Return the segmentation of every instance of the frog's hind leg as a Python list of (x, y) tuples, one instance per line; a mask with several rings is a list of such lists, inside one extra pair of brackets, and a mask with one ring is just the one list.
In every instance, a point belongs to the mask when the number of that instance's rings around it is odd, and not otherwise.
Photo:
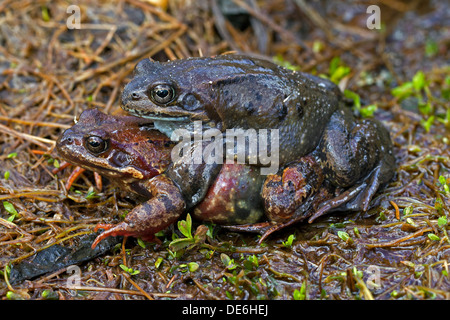
[(316, 219), (321, 216), (334, 211), (359, 211), (357, 210), (367, 211), (371, 200), (377, 191), (381, 183), (382, 183), (381, 172), (382, 165), (378, 165), (363, 182), (345, 191), (334, 198), (324, 202), (314, 214), (309, 218), (308, 222), (311, 223)]
[(333, 115), (319, 145), (317, 155), (321, 162), (327, 180), (337, 187), (346, 189), (341, 193), (322, 204), (309, 220), (310, 223), (324, 214), (334, 211), (367, 211), (371, 200), (380, 186), (390, 180), (394, 174), (395, 160), (392, 151), (392, 144), (388, 131), (382, 124), (375, 120), (369, 120), (355, 121), (349, 108), (344, 108)]

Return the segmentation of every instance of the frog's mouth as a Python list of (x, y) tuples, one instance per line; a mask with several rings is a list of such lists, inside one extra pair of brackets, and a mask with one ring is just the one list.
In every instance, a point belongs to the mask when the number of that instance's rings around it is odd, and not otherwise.
[(131, 109), (125, 109), (132, 114), (141, 117), (152, 120), (169, 121), (175, 121), (180, 122), (185, 121), (183, 122), (189, 121), (190, 117), (188, 116), (171, 116), (166, 114), (162, 115), (161, 113), (144, 111), (130, 108)]
[(152, 120), (171, 121), (180, 121), (180, 122), (189, 120), (189, 117), (185, 116), (184, 117), (176, 116), (162, 116), (155, 114), (146, 114), (141, 116)]

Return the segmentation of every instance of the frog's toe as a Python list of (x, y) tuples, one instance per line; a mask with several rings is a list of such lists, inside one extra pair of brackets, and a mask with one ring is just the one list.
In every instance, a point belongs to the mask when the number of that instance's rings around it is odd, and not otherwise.
[(250, 224), (236, 225), (223, 225), (222, 227), (226, 229), (231, 231), (242, 232), (247, 232), (264, 234), (265, 230), (270, 227), (273, 224), (269, 222), (263, 222), (259, 223)]
[(349, 189), (332, 199), (327, 201), (309, 218), (308, 222), (311, 223), (320, 216), (335, 211), (356, 211), (360, 210), (366, 212), (369, 208), (370, 202), (378, 189), (382, 181), (380, 175), (381, 168), (378, 165), (372, 172), (363, 182)]
[(258, 233), (262, 235), (258, 241), (258, 244), (260, 244), (272, 233), (284, 227), (284, 224), (271, 222), (261, 222), (259, 223), (239, 225), (235, 225), (221, 226), (231, 231), (244, 232)]
[(125, 222), (121, 222), (121, 223), (114, 225), (116, 224), (98, 224), (94, 229), (94, 231), (101, 229), (105, 230), (98, 236), (96, 238), (91, 246), (92, 250), (93, 249), (97, 246), (99, 242), (106, 238), (110, 236), (134, 236), (135, 234), (134, 229), (129, 224)]
[(268, 236), (274, 232), (282, 229), (296, 222), (300, 221), (304, 219), (304, 217), (296, 217), (284, 222), (262, 222), (253, 224), (239, 225), (221, 226), (231, 231), (244, 232), (249, 232), (258, 233), (262, 235), (258, 241), (258, 244), (261, 244)]

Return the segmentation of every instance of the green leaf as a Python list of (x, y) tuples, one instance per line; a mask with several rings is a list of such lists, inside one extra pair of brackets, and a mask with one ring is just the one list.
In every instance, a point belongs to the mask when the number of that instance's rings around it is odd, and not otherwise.
[(428, 101), (427, 103), (419, 103), (418, 108), (420, 112), (424, 115), (428, 116), (432, 114), (433, 110), (431, 103), (431, 102)]
[(9, 179), (10, 175), (10, 171), (5, 171), (4, 175), (4, 179), (7, 180)]
[(228, 270), (232, 270), (236, 268), (237, 267), (234, 262), (234, 259), (232, 259), (227, 255), (224, 253), (223, 252), (220, 256), (220, 258), (222, 262)]
[(346, 89), (345, 91), (344, 89), (344, 96), (349, 99), (352, 99), (356, 108), (359, 110), (361, 107), (360, 96), (356, 93), (350, 90)]
[(144, 241), (140, 238), (138, 238), (137, 241), (138, 245), (143, 248), (145, 249), (146, 247), (146, 245)]
[(329, 74), (330, 76), (335, 73), (341, 62), (340, 57), (337, 56), (332, 59), (329, 66)]
[(428, 236), (430, 240), (435, 241), (439, 241), (440, 239), (440, 237), (432, 233), (429, 233)]
[(405, 207), (403, 210), (403, 215), (408, 215), (413, 213), (413, 207), (411, 206), (407, 206), (409, 207)]
[(13, 158), (17, 156), (17, 153), (15, 152), (13, 152), (7, 155), (8, 160), (9, 159)]
[(330, 80), (335, 83), (337, 83), (343, 78), (350, 73), (351, 70), (350, 67), (344, 66), (339, 66), (335, 71), (334, 73), (330, 75)]
[(59, 300), (59, 295), (57, 293), (50, 289), (46, 289), (42, 292), (41, 296), (43, 299), (48, 300)]
[(223, 252), (220, 256), (220, 258), (222, 262), (225, 266), (228, 266), (230, 264), (231, 260), (231, 258), (227, 255), (224, 253)]
[(285, 60), (283, 56), (281, 54), (277, 54), (273, 59), (274, 62), (290, 70), (296, 71), (300, 70), (300, 66), (291, 64), (290, 62)]
[(195, 272), (199, 267), (198, 263), (194, 262), (191, 262), (187, 264), (188, 270), (191, 272)]
[(245, 269), (249, 270), (249, 271), (257, 269), (259, 265), (258, 258), (254, 255), (250, 256), (248, 256), (246, 260), (245, 260), (243, 264), (244, 264)]
[(295, 289), (293, 295), (294, 300), (306, 300), (306, 282), (304, 280), (300, 289), (301, 290)]
[(88, 191), (88, 192), (85, 197), (88, 200), (96, 198), (99, 198), (99, 196), (98, 196), (92, 186)]
[(163, 259), (164, 258), (160, 257), (155, 261), (155, 265), (154, 263), (156, 269), (159, 269), (160, 266), (163, 261)]
[(373, 117), (374, 112), (377, 110), (377, 105), (373, 104), (364, 107), (360, 109), (360, 114), (361, 112), (362, 117), (368, 118)]
[(122, 264), (120, 265), (119, 266), (119, 267), (129, 274), (131, 275), (135, 275), (140, 273), (140, 271), (138, 270), (133, 270), (133, 269)]
[(439, 217), (437, 221), (438, 221), (438, 225), (439, 227), (443, 227), (447, 224), (448, 220), (447, 222), (447, 218), (446, 216), (443, 216)]
[(414, 87), (412, 82), (406, 82), (401, 85), (392, 89), (391, 92), (391, 94), (399, 99), (403, 99), (407, 97), (412, 95), (414, 91)]
[(181, 250), (193, 244), (194, 243), (194, 239), (192, 238), (179, 238), (181, 239), (176, 239), (172, 241), (169, 245), (170, 249), (176, 252)]
[(346, 241), (350, 239), (350, 237), (348, 233), (344, 231), (338, 231), (337, 233), (339, 237), (340, 238), (344, 241), (346, 242)]
[(422, 71), (418, 71), (414, 76), (412, 81), (414, 89), (417, 91), (419, 91), (424, 88), (426, 84), (425, 75)]
[(49, 13), (48, 8), (47, 6), (41, 6), (41, 12), (42, 20), (46, 22), (49, 22), (50, 21), (50, 17)]
[(178, 228), (181, 233), (186, 237), (188, 238), (192, 238), (193, 237), (191, 233), (192, 222), (190, 214), (187, 214), (186, 220), (182, 220), (178, 221)]
[(12, 291), (8, 291), (6, 294), (6, 298), (9, 300), (25, 300), (25, 298), (18, 293)]
[(422, 125), (426, 132), (429, 132), (433, 123), (435, 119), (435, 115), (431, 116), (426, 120), (422, 119), (420, 120), (420, 124)]
[(313, 44), (312, 49), (314, 53), (319, 53), (323, 50), (324, 46), (323, 42), (319, 41), (321, 40), (317, 40), (313, 42)]
[(285, 242), (282, 242), (283, 246), (287, 248), (291, 248), (294, 240), (295, 239), (295, 235), (293, 234), (291, 234)]
[(3, 205), (6, 211), (11, 214), (15, 216), (16, 215), (18, 215), (18, 212), (17, 211), (11, 203), (7, 201), (3, 201)]
[(426, 41), (425, 48), (425, 54), (427, 57), (431, 57), (437, 54), (439, 49), (438, 44), (437, 42), (431, 39), (429, 39)]

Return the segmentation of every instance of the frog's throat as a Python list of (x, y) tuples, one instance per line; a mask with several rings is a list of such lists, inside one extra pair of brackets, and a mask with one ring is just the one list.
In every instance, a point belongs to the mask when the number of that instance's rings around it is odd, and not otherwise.
[[(185, 120), (186, 121), (177, 120), (177, 122), (168, 121), (163, 119), (173, 119), (171, 118), (161, 118), (164, 120), (162, 120), (158, 118), (154, 118), (156, 119), (154, 122), (154, 127), (159, 131), (166, 135), (169, 139), (172, 135), (173, 131), (177, 129), (186, 127), (192, 124), (189, 121)], [(189, 118), (183, 117), (187, 120)]]

